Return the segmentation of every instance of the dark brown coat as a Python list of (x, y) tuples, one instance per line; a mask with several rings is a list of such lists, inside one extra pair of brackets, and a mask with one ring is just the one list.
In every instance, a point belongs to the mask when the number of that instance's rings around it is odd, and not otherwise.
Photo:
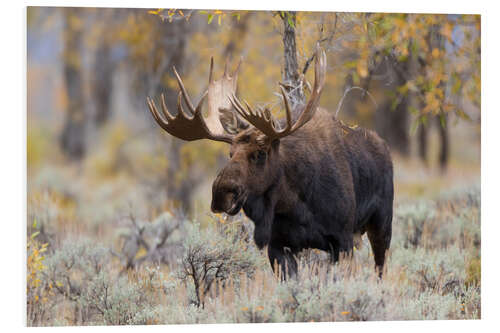
[(318, 110), (313, 118), (304, 126), (289, 136), (271, 141), (257, 129), (251, 128), (238, 134), (231, 147), (231, 160), (219, 174), (213, 185), (212, 210), (235, 215), (242, 207), (247, 216), (255, 223), (254, 239), (259, 248), (268, 245), (268, 256), (272, 265), (276, 260), (282, 270), (292, 274), (296, 273), (297, 265), (293, 255), (306, 248), (317, 248), (331, 253), (333, 261), (338, 261), (340, 251), (350, 252), (353, 247), (353, 235), (367, 232), (374, 254), (376, 265), (381, 275), (386, 252), (390, 245), (391, 235), (393, 200), (393, 168), (388, 146), (375, 132), (361, 128), (351, 129), (323, 110)]

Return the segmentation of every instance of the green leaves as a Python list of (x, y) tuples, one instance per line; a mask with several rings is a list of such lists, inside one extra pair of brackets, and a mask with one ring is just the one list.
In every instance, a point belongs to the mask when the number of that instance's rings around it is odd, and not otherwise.
[(214, 14), (209, 13), (208, 15), (207, 13), (207, 23), (210, 24), (211, 24), (212, 21), (214, 17)]
[(289, 13), (287, 13), (287, 20), (289, 25), (293, 28), (295, 28), (295, 24), (294, 24), (292, 15)]
[[(217, 17), (218, 26), (222, 24), (223, 18), (230, 12), (220, 10), (216, 10), (208, 11), (203, 10), (198, 12), (201, 14), (206, 15), (207, 15), (207, 24), (211, 24), (214, 18)], [(232, 17), (236, 17), (236, 18), (239, 22), (241, 13), (239, 12), (232, 12), (231, 15)]]

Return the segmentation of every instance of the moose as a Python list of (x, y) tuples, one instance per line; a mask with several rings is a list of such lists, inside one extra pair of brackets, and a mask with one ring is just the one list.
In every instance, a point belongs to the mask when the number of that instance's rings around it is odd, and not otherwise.
[[(267, 246), (268, 257), (273, 269), (279, 268), (285, 277), (297, 276), (296, 254), (305, 248), (315, 248), (329, 252), (333, 263), (338, 262), (340, 253), (351, 254), (355, 240), (366, 232), (374, 255), (375, 268), (381, 278), (387, 251), (391, 242), (393, 207), (393, 165), (388, 145), (372, 130), (349, 127), (318, 105), (325, 82), (326, 68), (326, 53), (317, 45), (315, 53), (314, 83), (306, 104), (296, 106), (292, 111), (286, 90), (280, 85), (285, 114), (284, 119), (276, 120), (268, 109), (259, 108), (254, 109), (245, 101), (241, 102), (236, 95), (236, 84), (239, 66), (231, 76), (227, 71), (227, 63), (222, 79), (215, 81), (213, 75), (213, 57), (211, 62), (208, 88), (195, 108), (174, 66), (173, 70), (180, 89), (177, 104), (177, 114), (173, 115), (168, 110), (162, 94), (161, 114), (152, 99), (147, 97), (148, 107), (159, 126), (175, 137), (189, 141), (204, 139), (223, 142), (230, 144), (229, 162), (219, 173), (213, 183), (211, 209), (215, 213), (237, 214), (241, 210), (255, 223), (254, 236), (255, 245), (261, 249)], [(203, 116), (202, 107), (208, 95), (208, 116)], [(188, 107), (190, 115), (183, 110), (182, 102)]]

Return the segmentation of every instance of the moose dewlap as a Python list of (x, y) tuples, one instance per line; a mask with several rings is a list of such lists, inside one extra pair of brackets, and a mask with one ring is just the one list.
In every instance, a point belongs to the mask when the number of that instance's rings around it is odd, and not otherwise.
[[(353, 129), (345, 126), (331, 114), (318, 107), (320, 96), (325, 82), (326, 58), (324, 51), (317, 47), (315, 57), (315, 80), (311, 94), (305, 106), (299, 106), (292, 110), (285, 89), (281, 88), (285, 108), (286, 120), (275, 121), (268, 110), (254, 110), (248, 103), (240, 101), (235, 95), (236, 89), (237, 70), (231, 76), (226, 69), (222, 78), (216, 82), (213, 77), (213, 61), (210, 70), (209, 88), (195, 109), (178, 73), (174, 70), (180, 89), (177, 106), (178, 112), (175, 117), (168, 111), (163, 96), (160, 112), (151, 98), (146, 101), (154, 118), (163, 129), (172, 135), (187, 141), (202, 139), (226, 142), (231, 145), (229, 162), (219, 173), (213, 184), (211, 209), (215, 212), (224, 212), (233, 216), (241, 210), (255, 223), (254, 240), (259, 248), (267, 246), (268, 256), (274, 270), (276, 262), (285, 275), (294, 275), (297, 271), (297, 264), (293, 255), (305, 248), (316, 248), (330, 252), (333, 262), (338, 261), (340, 252), (351, 252), (356, 241), (366, 232), (371, 244), (377, 270), (382, 274), (386, 252), (389, 248), (391, 239), (393, 207), (393, 166), (388, 146), (375, 132), (361, 128)], [(207, 95), (220, 98), (209, 98), (209, 112), (206, 123), (200, 110)], [(191, 113), (183, 111), (182, 100)], [(215, 119), (220, 121), (217, 125), (213, 125)]]

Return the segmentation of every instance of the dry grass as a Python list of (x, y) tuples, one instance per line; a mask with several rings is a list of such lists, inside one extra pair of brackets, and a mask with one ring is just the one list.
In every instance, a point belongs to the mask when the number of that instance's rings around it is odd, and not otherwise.
[[(437, 200), (397, 204), (395, 208), (393, 239), (383, 280), (378, 279), (373, 268), (373, 258), (366, 235), (362, 240), (363, 247), (355, 250), (353, 258), (342, 258), (336, 266), (331, 265), (326, 254), (316, 250), (307, 250), (299, 255), (299, 279), (283, 282), (274, 276), (265, 257), (265, 251), (258, 251), (247, 238), (249, 234), (235, 233), (233, 226), (245, 225), (251, 229), (251, 223), (242, 217), (233, 220), (213, 219), (204, 227), (184, 221), (191, 225), (187, 230), (179, 231), (177, 237), (182, 237), (185, 249), (197, 242), (205, 245), (203, 255), (213, 255), (223, 252), (236, 260), (224, 278), (215, 281), (209, 290), (198, 303), (192, 277), (180, 278), (182, 269), (179, 261), (157, 264), (150, 262), (124, 272), (121, 262), (106, 251), (112, 245), (102, 240), (98, 242), (105, 251), (95, 255), (96, 243), (92, 241), (81, 249), (78, 256), (84, 260), (67, 271), (67, 276), (61, 282), (48, 274), (68, 252), (64, 240), (74, 229), (68, 229), (60, 242), (52, 242), (45, 260), (46, 269), (39, 288), (48, 288), (49, 284), (62, 283), (60, 293), (45, 293), (44, 303), (37, 303), (37, 311), (44, 309), (43, 318), (38, 317), (29, 325), (148, 324), (319, 321), (454, 319), (477, 319), (481, 317), (480, 289), (480, 193), (477, 185), (443, 193)], [(67, 216), (50, 214), (44, 218), (59, 228)], [(94, 294), (104, 289), (108, 294), (108, 299), (102, 300)], [(78, 285), (79, 293), (68, 291), (68, 284)], [(242, 270), (238, 260), (243, 260), (246, 268)], [(109, 310), (103, 310), (99, 302), (108, 306)], [(235, 238), (236, 243), (221, 241)], [(52, 238), (41, 233), (38, 237)], [(245, 257), (234, 256), (245, 252)], [(126, 302), (128, 307), (117, 307)], [(85, 261), (86, 257), (99, 259)], [(53, 202), (53, 196), (45, 199)]]

